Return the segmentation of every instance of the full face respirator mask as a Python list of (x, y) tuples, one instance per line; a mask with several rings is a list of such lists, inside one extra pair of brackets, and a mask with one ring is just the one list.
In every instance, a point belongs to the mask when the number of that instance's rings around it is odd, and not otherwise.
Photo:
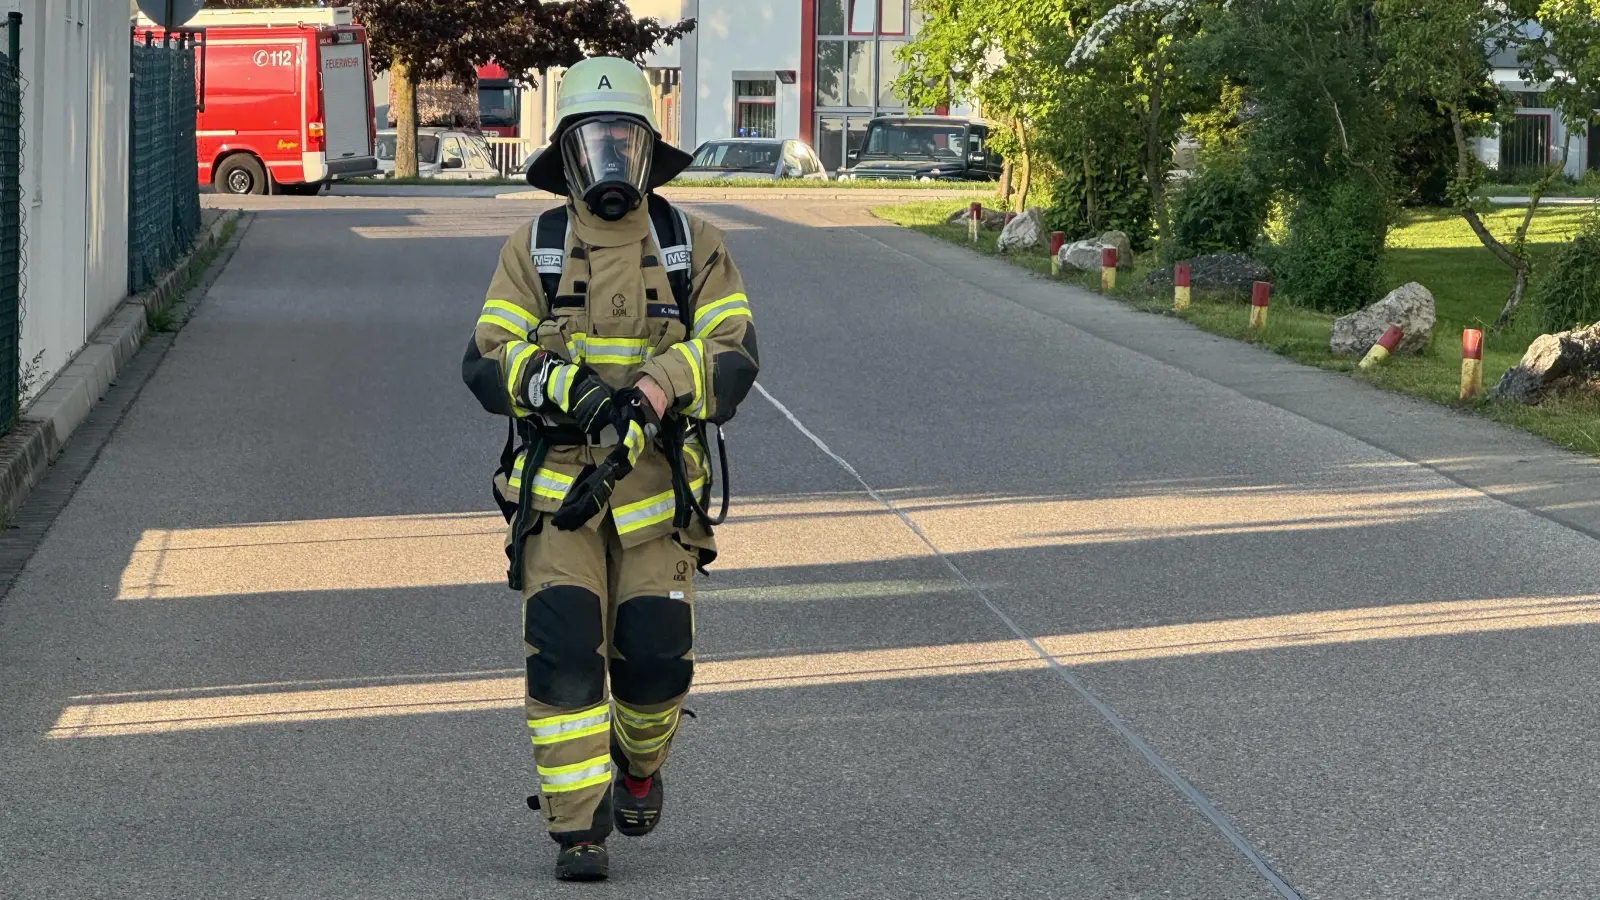
[(618, 221), (642, 203), (649, 177), (656, 136), (647, 125), (635, 118), (623, 115), (608, 115), (588, 118), (573, 125), (561, 136), (560, 147), (565, 172), (572, 197), (581, 199), (593, 214), (605, 221)]

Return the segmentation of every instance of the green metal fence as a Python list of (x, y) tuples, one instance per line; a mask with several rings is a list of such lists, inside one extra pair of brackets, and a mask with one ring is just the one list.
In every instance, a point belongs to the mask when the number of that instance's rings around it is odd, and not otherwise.
[(22, 111), (20, 60), (21, 13), (11, 12), (6, 19), (6, 55), (0, 63), (0, 433), (8, 433), (15, 423), (19, 409), (21, 299), (23, 282), (23, 241), (21, 187)]
[(158, 275), (189, 250), (201, 223), (197, 178), (195, 49), (187, 35), (176, 35), (157, 43), (145, 32), (132, 48), (129, 226), (129, 293), (135, 293), (153, 285)]

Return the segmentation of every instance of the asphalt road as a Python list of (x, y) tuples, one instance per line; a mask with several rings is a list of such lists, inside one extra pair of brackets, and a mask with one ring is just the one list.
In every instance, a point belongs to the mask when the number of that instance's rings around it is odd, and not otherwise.
[[(1548, 458), (1537, 444), (1329, 376), (1306, 376), (1290, 364), (980, 260), (836, 205), (709, 205), (750, 285), (764, 352), (761, 384), (731, 428), (736, 506), (715, 576), (699, 585), (700, 683), (670, 771), (666, 824), (648, 839), (615, 841), (611, 883), (575, 888), (548, 879), (554, 848), (523, 801), (534, 776), (520, 711), (518, 602), (507, 590), (487, 479), (502, 433), (459, 384), (459, 358), (500, 243), (534, 207), (489, 198), (260, 198), (241, 246), (0, 608), (0, 896), (23, 898), (961, 897), (966, 898), (1502, 898), (1586, 896), (1600, 876), (1594, 686), (1600, 544), (1547, 509), (1523, 509), (1444, 476), (1463, 460)], [(1469, 444), (1421, 465), (1398, 446), (1457, 435)]]

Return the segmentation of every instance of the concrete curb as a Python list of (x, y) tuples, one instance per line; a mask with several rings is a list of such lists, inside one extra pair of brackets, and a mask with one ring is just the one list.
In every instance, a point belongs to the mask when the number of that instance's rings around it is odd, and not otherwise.
[[(687, 202), (789, 200), (838, 201), (861, 201), (864, 205), (960, 199), (975, 199), (994, 195), (996, 191), (962, 190), (929, 190), (859, 189), (831, 190), (818, 188), (789, 190), (777, 189), (663, 188), (656, 192), (669, 200)], [(496, 195), (498, 200), (553, 201), (557, 196), (540, 190), (528, 190)]]
[(241, 210), (225, 210), (202, 232), (190, 253), (160, 277), (153, 288), (125, 299), (72, 361), (23, 412), (20, 423), (0, 441), (0, 520), (9, 520), (74, 433), (148, 338), (147, 310), (161, 312), (170, 308), (193, 284), (210, 261), (208, 254), (240, 219)]

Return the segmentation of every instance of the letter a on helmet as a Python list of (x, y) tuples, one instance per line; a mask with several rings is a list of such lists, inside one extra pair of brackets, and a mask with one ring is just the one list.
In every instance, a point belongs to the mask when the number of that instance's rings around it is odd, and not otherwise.
[[(603, 185), (613, 185), (621, 194), (646, 193), (676, 177), (692, 160), (692, 155), (662, 141), (649, 80), (638, 66), (628, 60), (610, 57), (595, 57), (581, 61), (566, 71), (558, 89), (556, 103), (557, 124), (548, 145), (528, 168), (527, 181), (542, 190), (587, 201), (595, 209)], [(635, 123), (640, 127), (631, 135), (628, 126)], [(622, 189), (622, 185), (632, 182), (633, 191)]]

